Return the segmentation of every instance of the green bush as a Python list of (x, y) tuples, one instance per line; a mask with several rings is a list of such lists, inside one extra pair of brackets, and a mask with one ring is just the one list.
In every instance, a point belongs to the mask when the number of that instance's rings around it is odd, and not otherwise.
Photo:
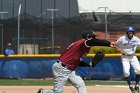
[[(98, 47), (93, 47), (91, 48), (89, 53), (91, 54), (95, 53), (99, 51), (102, 51), (106, 53), (107, 54), (113, 54), (120, 53), (119, 50), (118, 52), (116, 48), (106, 47), (96, 46)], [(136, 51), (136, 53), (140, 53), (140, 48), (137, 48)]]
[(102, 51), (106, 53), (106, 54), (110, 54), (119, 53), (116, 48), (106, 47), (102, 47), (98, 46), (100, 47), (92, 47), (89, 53), (91, 53), (89, 54), (95, 53), (99, 51)]
[(137, 48), (136, 51), (136, 53), (140, 53), (140, 48)]

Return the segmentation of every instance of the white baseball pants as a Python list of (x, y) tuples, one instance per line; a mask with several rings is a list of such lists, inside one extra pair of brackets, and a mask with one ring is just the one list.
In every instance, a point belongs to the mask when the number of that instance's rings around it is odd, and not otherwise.
[(53, 70), (54, 82), (54, 88), (51, 90), (49, 90), (46, 92), (43, 93), (63, 93), (64, 89), (64, 87), (67, 81), (69, 80), (74, 86), (78, 91), (78, 93), (87, 93), (87, 92), (84, 81), (83, 81), (81, 77), (75, 74), (75, 71), (70, 70), (65, 67), (62, 66), (60, 62), (58, 64), (57, 62), (53, 65), (52, 70)]
[(130, 56), (122, 55), (121, 60), (122, 60), (122, 64), (123, 68), (124, 76), (127, 77), (130, 75), (130, 64), (131, 64), (134, 70), (135, 74), (140, 75), (140, 65), (138, 60), (136, 56), (134, 55)]

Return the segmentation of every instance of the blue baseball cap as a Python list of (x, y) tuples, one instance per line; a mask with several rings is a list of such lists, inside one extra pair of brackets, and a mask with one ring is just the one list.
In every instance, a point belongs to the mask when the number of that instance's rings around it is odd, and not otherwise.
[(129, 25), (126, 29), (126, 32), (134, 32), (135, 31), (134, 27), (130, 26)]

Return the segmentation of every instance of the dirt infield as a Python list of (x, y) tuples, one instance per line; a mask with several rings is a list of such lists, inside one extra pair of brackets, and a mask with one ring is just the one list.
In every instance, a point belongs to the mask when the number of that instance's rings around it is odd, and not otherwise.
[[(51, 86), (0, 86), (0, 93), (36, 93), (39, 88), (51, 89), (53, 87)], [(128, 90), (128, 86), (116, 86), (112, 85), (114, 86), (86, 86), (87, 88), (88, 93), (131, 93), (129, 89)], [(77, 93), (76, 89), (72, 86), (66, 86), (64, 92), (65, 93)]]

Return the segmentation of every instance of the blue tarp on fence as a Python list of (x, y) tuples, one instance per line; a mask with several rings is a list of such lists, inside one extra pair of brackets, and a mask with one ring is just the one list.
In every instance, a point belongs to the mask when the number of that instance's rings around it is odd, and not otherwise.
[[(41, 78), (52, 77), (52, 68), (51, 70), (52, 65), (56, 62), (57, 59), (39, 58), (4, 58), (0, 60), (0, 77), (4, 77), (21, 78)], [(123, 77), (123, 73), (121, 61), (120, 57), (105, 57), (103, 61), (99, 63), (94, 67), (79, 67), (76, 69), (76, 73), (80, 75), (81, 77), (85, 78), (102, 79), (116, 78), (120, 78)], [(90, 58), (86, 58), (85, 60), (86, 62), (90, 62)], [(134, 77), (134, 73), (132, 68), (131, 70), (132, 74), (132, 77)]]

